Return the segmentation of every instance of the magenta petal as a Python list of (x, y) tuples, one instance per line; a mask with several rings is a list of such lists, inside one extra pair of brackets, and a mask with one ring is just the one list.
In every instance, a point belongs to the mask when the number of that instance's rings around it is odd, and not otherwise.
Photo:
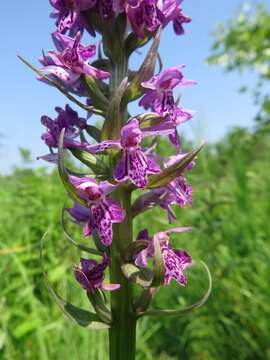
[(171, 229), (163, 232), (167, 233), (165, 234), (170, 234), (179, 233), (188, 232), (192, 231), (192, 227), (179, 227)]
[(91, 153), (96, 153), (105, 151), (109, 149), (116, 148), (121, 148), (120, 143), (121, 142), (117, 141), (107, 140), (95, 145), (88, 145), (84, 147), (85, 150)]
[(91, 220), (87, 221), (89, 222), (86, 222), (83, 228), (83, 236), (86, 237), (90, 237), (88, 236), (92, 235), (93, 231), (95, 228)]
[(71, 84), (78, 80), (80, 76), (80, 74), (77, 74), (68, 69), (62, 68), (64, 67), (50, 65), (50, 66), (45, 67), (39, 71), (45, 75), (53, 75), (60, 79), (64, 84)]
[(150, 241), (150, 239), (149, 234), (147, 229), (142, 229), (144, 230), (141, 230), (138, 234), (136, 238), (136, 240), (146, 240)]
[(84, 74), (89, 75), (95, 78), (102, 79), (106, 79), (110, 77), (111, 75), (109, 72), (103, 71), (92, 66), (88, 64), (84, 63), (82, 64), (81, 73)]
[(101, 286), (102, 289), (109, 291), (114, 291), (120, 288), (122, 286), (119, 284), (106, 284), (102, 283)]
[(84, 289), (88, 289), (91, 288), (91, 285), (87, 277), (83, 271), (79, 268), (76, 266), (74, 269), (74, 274), (76, 279), (81, 285)]
[(91, 210), (93, 217), (93, 221), (100, 237), (101, 242), (106, 246), (110, 245), (112, 241), (112, 221), (111, 216), (109, 212), (105, 207), (104, 205), (98, 205), (96, 206), (92, 206)]
[(112, 222), (119, 223), (123, 221), (125, 217), (125, 212), (121, 207), (118, 202), (108, 197), (106, 200), (106, 204), (108, 205), (108, 210), (110, 213)]
[(147, 260), (148, 252), (148, 248), (147, 248), (143, 250), (136, 256), (135, 263), (137, 266), (145, 268), (147, 267)]
[(97, 265), (97, 261), (90, 259), (81, 258), (80, 261), (83, 273), (84, 272), (86, 272), (90, 270)]
[(46, 161), (50, 163), (57, 164), (58, 160), (58, 154), (50, 154), (52, 153), (45, 155), (37, 157), (37, 160), (41, 160), (39, 159)]
[(65, 209), (77, 222), (82, 223), (87, 222), (89, 218), (90, 214), (90, 209), (81, 205), (76, 202), (74, 202), (72, 208), (67, 208)]
[(119, 161), (114, 170), (114, 177), (116, 181), (121, 182), (127, 180), (128, 176), (127, 163), (127, 157), (125, 152), (124, 151), (123, 156)]
[(119, 184), (113, 184), (107, 181), (103, 181), (99, 183), (99, 187), (103, 190), (101, 191), (106, 195), (110, 194), (112, 192), (117, 189), (118, 185)]

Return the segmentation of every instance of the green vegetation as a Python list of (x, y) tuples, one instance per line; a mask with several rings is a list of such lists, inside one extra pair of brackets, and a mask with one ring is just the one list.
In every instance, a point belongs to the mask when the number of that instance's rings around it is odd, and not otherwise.
[[(269, 135), (265, 132), (250, 133), (242, 129), (236, 129), (216, 145), (207, 147), (200, 155), (196, 168), (187, 176), (195, 191), (194, 208), (176, 209), (181, 226), (195, 226), (194, 232), (176, 237), (174, 241), (192, 254), (195, 260), (202, 259), (209, 265), (213, 276), (214, 286), (211, 297), (207, 304), (196, 312), (180, 319), (146, 318), (139, 323), (137, 359), (157, 359), (161, 360), (194, 359), (270, 359), (269, 335), (270, 331), (270, 289), (269, 285), (270, 273), (269, 263), (270, 249), (270, 202)], [(88, 308), (87, 296), (73, 280), (72, 264), (79, 260), (79, 252), (67, 242), (60, 225), (60, 215), (65, 196), (57, 174), (42, 170), (16, 169), (12, 175), (0, 177), (1, 210), (0, 215), (0, 268), (1, 272), (0, 287), (0, 358), (13, 360), (22, 359), (79, 359), (107, 360), (104, 343), (107, 339), (106, 331), (90, 332), (78, 327), (65, 318), (46, 290), (39, 263), (39, 242), (44, 232), (48, 231), (48, 239), (45, 244), (45, 261), (50, 280), (58, 291), (73, 303)], [(183, 307), (197, 300), (206, 289), (206, 277), (199, 264), (189, 271), (189, 286), (182, 288), (175, 284), (157, 294), (155, 307)], [(137, 217), (136, 230), (147, 227), (153, 232), (166, 228), (165, 216), (160, 216), (161, 209), (154, 209)], [(80, 240), (86, 244), (90, 240)], [(164, 151), (167, 145), (161, 144)]]
[(269, 7), (263, 4), (250, 2), (250, 5), (246, 2), (238, 16), (230, 20), (226, 25), (220, 24), (213, 36), (215, 40), (212, 47), (211, 55), (208, 59), (209, 64), (222, 65), (228, 72), (237, 71), (243, 74), (248, 71), (253, 73), (255, 78), (255, 83), (247, 87), (243, 75), (243, 85), (240, 89), (241, 92), (250, 91), (254, 98), (254, 101), (258, 108), (256, 119), (258, 123), (270, 124), (270, 100), (269, 91), (270, 69), (270, 14)]

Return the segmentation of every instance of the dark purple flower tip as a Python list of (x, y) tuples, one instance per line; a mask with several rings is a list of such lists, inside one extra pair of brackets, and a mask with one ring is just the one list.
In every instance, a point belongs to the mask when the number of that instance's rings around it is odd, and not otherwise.
[[(179, 233), (186, 232), (191, 230), (191, 228), (177, 228), (166, 231), (162, 231), (154, 235), (154, 238), (145, 238), (148, 242), (148, 247), (143, 250), (136, 255), (135, 260), (135, 265), (142, 267), (147, 267), (147, 258), (153, 258), (154, 253), (153, 239), (155, 239), (157, 239), (160, 245), (164, 264), (164, 284), (168, 285), (172, 279), (175, 279), (180, 285), (185, 286), (187, 283), (187, 279), (185, 275), (184, 276), (184, 271), (191, 265), (192, 261), (191, 257), (185, 251), (181, 251), (173, 249), (169, 243), (169, 234), (174, 233)], [(144, 237), (149, 234), (144, 231)], [(140, 237), (142, 235), (140, 232)]]
[(154, 33), (158, 28), (161, 24), (161, 20), (160, 15), (161, 13), (158, 7), (158, 0), (127, 0), (124, 6), (125, 10), (133, 31), (140, 38), (144, 38), (148, 32)]
[(111, 291), (118, 289), (120, 286), (120, 284), (104, 284), (103, 282), (105, 277), (104, 273), (109, 264), (109, 258), (105, 252), (103, 255), (103, 259), (100, 264), (96, 261), (91, 259), (80, 258), (80, 266), (74, 266), (74, 274), (76, 279), (85, 290), (90, 294), (96, 289), (103, 289)]
[(166, 26), (169, 22), (173, 21), (173, 28), (176, 34), (179, 35), (183, 35), (185, 31), (184, 30), (183, 24), (192, 22), (192, 19), (184, 14), (181, 7), (182, 0), (164, 0), (163, 3), (163, 9), (162, 13), (163, 17), (163, 26)]
[(74, 139), (79, 136), (81, 132), (86, 126), (86, 120), (79, 117), (77, 112), (72, 109), (69, 105), (66, 105), (65, 110), (59, 107), (54, 108), (58, 114), (57, 118), (54, 120), (46, 116), (41, 116), (41, 123), (47, 128), (46, 132), (42, 134), (41, 139), (50, 147), (57, 148), (60, 134), (63, 128), (65, 128), (64, 147), (71, 148), (84, 146), (79, 142)]
[(54, 9), (51, 15), (52, 18), (56, 18), (56, 23), (57, 29), (60, 33), (64, 33), (68, 32), (70, 36), (74, 36), (77, 31), (83, 31), (85, 26), (90, 33), (93, 28), (89, 28), (81, 16), (81, 11), (84, 11), (94, 6), (93, 0), (49, 0)]
[(103, 79), (110, 77), (110, 73), (96, 68), (90, 65), (89, 60), (95, 55), (95, 48), (93, 45), (85, 46), (81, 45), (80, 41), (81, 39), (81, 33), (77, 31), (75, 38), (71, 38), (58, 32), (53, 33), (53, 38), (58, 51), (50, 51), (40, 59), (41, 63), (45, 66), (40, 71), (48, 77), (58, 82), (70, 91), (77, 93), (80, 95), (85, 94), (85, 88), (80, 78), (83, 75), (88, 75), (94, 78)]

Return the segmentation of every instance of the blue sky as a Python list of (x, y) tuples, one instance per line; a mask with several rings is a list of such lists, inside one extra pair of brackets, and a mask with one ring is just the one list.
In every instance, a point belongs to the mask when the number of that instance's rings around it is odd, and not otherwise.
[[(49, 17), (50, 10), (49, 1), (45, 0), (12, 1), (12, 10), (9, 2), (4, 1), (1, 7), (1, 13), (6, 15), (1, 18), (1, 40), (0, 44), (1, 62), (1, 73), (0, 92), (1, 96), (0, 117), (0, 172), (7, 172), (20, 161), (18, 146), (30, 149), (34, 157), (46, 153), (46, 148), (40, 139), (43, 128), (40, 123), (40, 117), (44, 114), (54, 116), (54, 106), (66, 104), (66, 98), (54, 89), (35, 80), (35, 75), (17, 60), (16, 54), (21, 54), (31, 62), (37, 65), (37, 59), (41, 52), (42, 48), (46, 50), (52, 48), (50, 34), (54, 29), (54, 22)], [(187, 64), (185, 73), (187, 78), (198, 80), (198, 86), (183, 90), (182, 105), (196, 111), (196, 117), (183, 127), (183, 131), (199, 140), (203, 138), (209, 141), (215, 141), (225, 134), (227, 130), (235, 125), (251, 126), (253, 116), (256, 111), (249, 96), (238, 94), (237, 90), (241, 84), (252, 84), (252, 75), (247, 75), (243, 78), (236, 74), (224, 74), (221, 68), (207, 66), (204, 61), (208, 55), (212, 40), (210, 34), (215, 28), (218, 23), (225, 21), (234, 15), (242, 1), (232, 0), (184, 0), (184, 11), (193, 18), (193, 22), (186, 26), (186, 36), (176, 37), (170, 25), (163, 33), (160, 51), (166, 67), (181, 64)]]

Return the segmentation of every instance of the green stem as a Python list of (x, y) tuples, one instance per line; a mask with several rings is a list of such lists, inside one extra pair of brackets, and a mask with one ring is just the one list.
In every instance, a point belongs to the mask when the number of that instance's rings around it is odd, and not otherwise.
[[(114, 235), (112, 244), (110, 248), (111, 261), (110, 268), (110, 279), (111, 283), (119, 283), (122, 287), (118, 290), (111, 293), (111, 307), (113, 318), (113, 324), (109, 331), (110, 355), (110, 360), (135, 360), (136, 336), (136, 318), (133, 309), (133, 290), (132, 285), (124, 276), (121, 269), (121, 261), (123, 257), (123, 253), (126, 246), (133, 241), (131, 203), (131, 191), (121, 186), (113, 195), (116, 200), (120, 203), (121, 207), (125, 210), (126, 214), (124, 221), (118, 224), (114, 224)], [(127, 75), (128, 71), (128, 59), (124, 56), (120, 56), (118, 63), (113, 64), (112, 76), (110, 82), (110, 91), (111, 97), (122, 81)], [(121, 108), (120, 124), (115, 124), (119, 129), (127, 120), (127, 107)], [(111, 161), (111, 166), (115, 167), (115, 160), (112, 156)]]
[(121, 260), (124, 248), (132, 241), (132, 228), (131, 205), (131, 191), (124, 189), (120, 189), (116, 195), (117, 200), (119, 201), (126, 212), (126, 217), (123, 222), (114, 226), (114, 239), (111, 248), (111, 255), (110, 278), (112, 283), (121, 283), (121, 288), (111, 294), (111, 307), (113, 315), (113, 325), (109, 331), (110, 351), (110, 360), (135, 360), (136, 336), (136, 319), (133, 310), (133, 292), (132, 285), (124, 276), (121, 270)]

